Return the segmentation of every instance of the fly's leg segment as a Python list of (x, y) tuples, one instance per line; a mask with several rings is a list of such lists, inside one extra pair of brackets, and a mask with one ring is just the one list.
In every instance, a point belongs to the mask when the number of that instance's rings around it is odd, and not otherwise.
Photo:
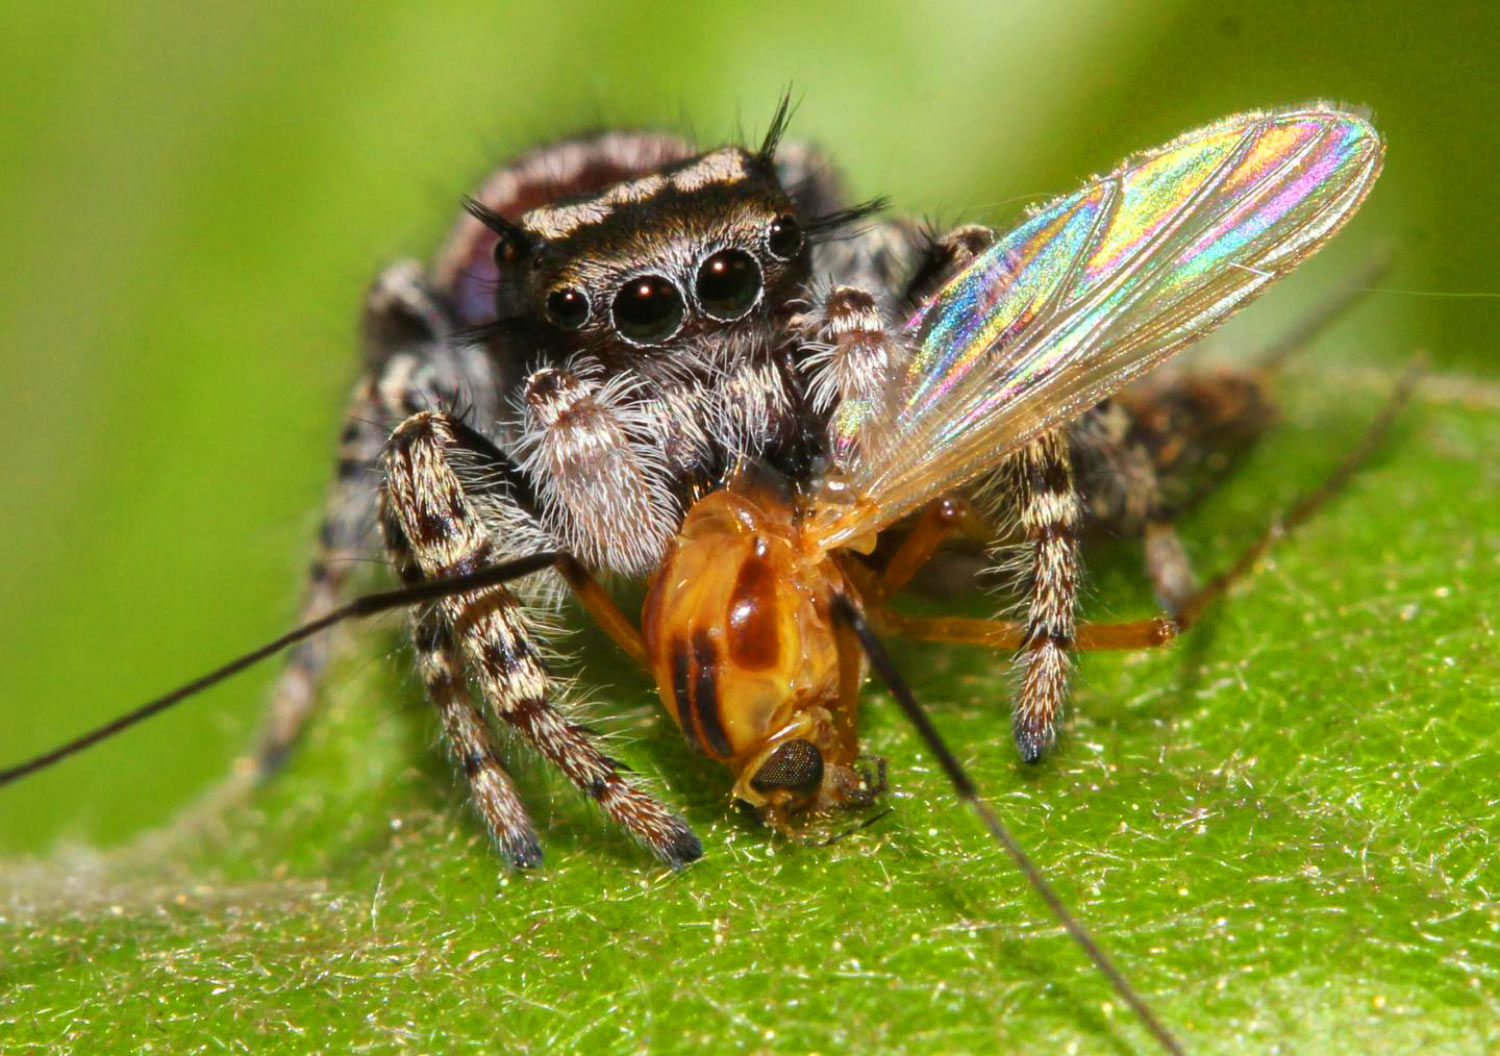
[(1089, 516), (1116, 534), (1142, 536), (1146, 571), (1161, 606), (1175, 615), (1199, 593), (1189, 558), (1172, 522), (1211, 491), (1254, 446), (1275, 417), (1268, 385), (1288, 360), (1343, 316), (1388, 266), (1389, 257), (1380, 255), (1259, 354), (1250, 369), (1220, 369), (1150, 379), (1126, 389), (1115, 399), (1089, 412), (1075, 424), (1070, 438)]
[(648, 665), (644, 640), (640, 630), (624, 613), (609, 594), (578, 560), (570, 555), (563, 555), (558, 562), (558, 572), (564, 579), (586, 613), (616, 644), (619, 648), (644, 669)]
[[(568, 722), (550, 702), (551, 680), (522, 603), (510, 589), (497, 586), (447, 598), (437, 604), (432, 615), (451, 641), (494, 718), (509, 725), (628, 832), (669, 865), (680, 866), (701, 856), (701, 845), (684, 821), (624, 779), (617, 763), (598, 749), (583, 726)], [(393, 558), (407, 547), (422, 578), (439, 578), (485, 566), (515, 554), (506, 547), (527, 534), (499, 521), (531, 520), (526, 511), (497, 491), (511, 466), (486, 440), (442, 413), (426, 412), (412, 416), (395, 431), (386, 454), (384, 497)], [(495, 833), (502, 846), (515, 835), (508, 830)], [(491, 776), (482, 761), (476, 774)], [(492, 793), (476, 787), (476, 796)]]
[[(1020, 650), (1028, 643), (1029, 626), (1026, 622), (958, 617), (913, 617), (887, 609), (875, 609), (868, 614), (871, 624), (883, 634), (891, 634), (912, 639), (974, 646), (997, 650)], [(1181, 631), (1174, 618), (1163, 615), (1142, 620), (1117, 623), (1076, 622), (1071, 652), (1124, 651), (1158, 647), (1174, 640)]]
[(1181, 629), (1187, 629), (1199, 619), (1206, 608), (1225, 593), (1232, 585), (1251, 571), (1258, 560), (1281, 539), (1308, 521), (1349, 483), (1385, 441), (1398, 415), (1408, 402), (1423, 372), (1421, 357), (1413, 361), (1398, 381), (1395, 389), (1366, 431), (1360, 442), (1319, 485), (1299, 498), (1283, 516), (1273, 523), (1223, 571), (1182, 603), (1174, 614)]
[(869, 577), (869, 583), (860, 583), (862, 599), (867, 607), (880, 606), (908, 585), (919, 572), (933, 559), (944, 544), (957, 537), (966, 537), (978, 543), (988, 543), (995, 537), (993, 527), (978, 513), (967, 499), (953, 494), (937, 500), (928, 506), (876, 575)]
[[(1165, 645), (1199, 620), (1206, 609), (1247, 573), (1273, 545), (1309, 519), (1348, 483), (1384, 441), (1419, 378), (1420, 365), (1412, 365), (1360, 441), (1324, 481), (1293, 504), (1286, 514), (1271, 525), (1224, 570), (1202, 587), (1185, 593), (1169, 614), (1138, 621), (1105, 624), (1076, 622), (1073, 651), (1131, 650)], [(993, 649), (1019, 649), (1028, 645), (1033, 635), (1031, 623), (951, 617), (928, 618), (907, 616), (876, 604), (869, 607), (868, 616), (877, 629), (913, 639), (954, 643)], [(930, 508), (886, 568), (893, 568), (904, 550), (932, 552), (941, 539), (929, 546), (916, 542), (953, 523), (953, 516)], [(862, 597), (880, 598), (880, 581), (871, 576), (866, 584), (860, 583)], [(1153, 527), (1147, 524), (1148, 565)], [(955, 531), (950, 527), (941, 538), (951, 537)]]
[[(999, 650), (1020, 650), (1028, 641), (1028, 624), (1024, 622), (956, 617), (911, 617), (885, 605), (892, 595), (901, 590), (947, 541), (960, 536), (987, 542), (994, 538), (993, 527), (962, 497), (950, 496), (931, 504), (877, 574), (853, 564), (845, 568), (857, 587), (869, 620), (880, 632), (914, 639), (970, 645)], [(1107, 624), (1076, 622), (1072, 648), (1076, 651), (1127, 650), (1156, 647), (1172, 640), (1178, 634), (1175, 622), (1166, 616), (1146, 620)]]

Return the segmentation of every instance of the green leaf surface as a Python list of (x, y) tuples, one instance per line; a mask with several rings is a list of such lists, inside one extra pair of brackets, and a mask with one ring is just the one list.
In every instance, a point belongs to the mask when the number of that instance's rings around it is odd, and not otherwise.
[[(1285, 416), (1227, 486), (1189, 517), (1182, 531), (1200, 571), (1220, 569), (1359, 439), (1412, 350), (1425, 347), (1436, 369), (1372, 464), (1186, 639), (1159, 653), (1084, 657), (1060, 751), (1038, 768), (1021, 767), (1008, 740), (1006, 660), (959, 648), (896, 643), (916, 691), (1026, 847), (1192, 1052), (1473, 1052), (1500, 1046), (1500, 912), (1494, 856), (1500, 759), (1500, 386), (1497, 359), (1500, 211), (1489, 208), (1500, 152), (1493, 57), (1500, 7), (1427, 12), (1390, 0), (1355, 6), (1252, 0), (1214, 17), (1186, 3), (868, 5), (855, 20), (839, 5), (548, 4), (105, 4), (97, 1), (0, 11), (0, 106), (1, 390), (0, 765), (45, 748), (285, 627), (349, 381), (358, 290), (379, 263), (434, 246), (458, 198), (500, 156), (598, 121), (660, 126), (686, 114), (709, 141), (741, 120), (754, 133), (788, 81), (803, 99), (793, 130), (831, 148), (860, 196), (889, 192), (903, 212), (999, 224), (1122, 156), (1226, 113), (1320, 97), (1370, 105), (1391, 146), (1384, 176), (1347, 235), (1224, 334), (1218, 349), (1239, 354), (1276, 333), (1389, 239), (1397, 267), (1359, 312), (1296, 362), (1278, 387)], [(577, 633), (591, 721), (704, 835), (707, 858), (678, 875), (660, 869), (521, 751), (510, 753), (549, 856), (539, 873), (505, 876), (442, 756), (395, 620), (353, 633), (306, 749), (277, 781), (255, 790), (223, 785), (229, 761), (249, 744), (271, 672), (263, 671), (0, 795), (0, 1047), (4, 1053), (391, 1052), (1146, 1052), (1151, 1042), (959, 803), (883, 692), (867, 691), (863, 735), (892, 768), (891, 815), (827, 848), (788, 843), (729, 809), (726, 773), (690, 755), (644, 682), (595, 631)], [(1091, 548), (1086, 616), (1122, 620), (1152, 612), (1135, 544)]]
[[(930, 1051), (1139, 1051), (1143, 1034), (965, 811), (881, 692), (868, 692), (867, 746), (892, 761), (891, 815), (830, 847), (805, 847), (775, 837), (726, 808), (726, 774), (690, 756), (643, 684), (595, 634), (580, 639), (623, 758), (657, 780), (705, 837), (708, 857), (679, 875), (655, 868), (564, 788), (522, 763), (523, 786), (539, 817), (549, 861), (536, 875), (504, 876), (432, 743), (436, 729), (400, 665), (369, 662), (392, 645), (379, 635), (341, 667), (327, 715), (291, 771), (265, 789), (214, 796), (173, 828), (106, 855), (89, 851), (6, 871), (0, 1023), (13, 1051), (209, 1051), (221, 1045), (313, 1051)], [(1445, 376), (1432, 382), (1379, 457), (1322, 516), (1290, 540), (1193, 636), (1160, 653), (1085, 658), (1068, 733), (1056, 758), (1025, 770), (1007, 741), (1005, 663), (958, 647), (902, 646), (897, 654), (964, 760), (1063, 893), (1195, 1051), (1471, 1051), (1499, 1041), (1500, 910), (1494, 901), (1497, 645), (1492, 604), (1500, 585), (1500, 528), (1492, 520), (1500, 428), (1493, 390)], [(1357, 438), (1383, 395), (1369, 375), (1298, 372), (1286, 421), (1185, 530), (1203, 567), (1218, 567)], [(1149, 611), (1126, 546), (1095, 570), (1092, 615)]]

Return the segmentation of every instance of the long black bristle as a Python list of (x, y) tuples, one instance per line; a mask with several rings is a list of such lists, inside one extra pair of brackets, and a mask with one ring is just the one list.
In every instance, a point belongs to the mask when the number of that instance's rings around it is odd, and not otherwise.
[(774, 164), (776, 151), (789, 125), (793, 109), (790, 86), (782, 94), (768, 129), (756, 156), (763, 165), (769, 166)]
[(530, 244), (530, 237), (522, 227), (473, 197), (465, 196), (461, 199), (463, 207), (467, 213), (501, 238), (511, 239), (524, 246)]
[(833, 597), (833, 613), (851, 628), (874, 669), (945, 772), (958, 796), (972, 808), (989, 832), (1012, 859), (1034, 891), (1046, 902), (1051, 912), (1167, 1052), (1182, 1056), (1181, 1046), (1095, 940), (1089, 931), (1072, 913), (1001, 820), (979, 796), (977, 787), (915, 698), (881, 642), (852, 601), (841, 593)]
[(809, 238), (827, 237), (886, 209), (889, 204), (888, 198), (876, 197), (833, 212), (810, 218), (804, 222), (803, 229)]
[(364, 617), (516, 580), (556, 564), (561, 556), (555, 552), (544, 552), (494, 565), (472, 572), (399, 589), (361, 596), (320, 618), (283, 635), (178, 688), (68, 742), (14, 766), (0, 769), (0, 787), (58, 763), (86, 748), (143, 721), (191, 697), (291, 645), (347, 619)]

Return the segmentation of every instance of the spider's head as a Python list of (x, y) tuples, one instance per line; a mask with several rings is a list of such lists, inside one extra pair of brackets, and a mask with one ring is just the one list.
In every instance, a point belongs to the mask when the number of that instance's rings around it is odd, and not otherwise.
[(539, 344), (560, 356), (587, 350), (609, 363), (650, 358), (707, 357), (765, 333), (808, 279), (808, 255), (802, 220), (778, 180), (772, 157), (767, 152), (728, 147), (664, 165), (585, 196), (547, 203), (509, 222), (476, 206), (470, 209), (499, 235), (494, 252), (498, 273), (496, 305), (500, 320), (522, 320)]

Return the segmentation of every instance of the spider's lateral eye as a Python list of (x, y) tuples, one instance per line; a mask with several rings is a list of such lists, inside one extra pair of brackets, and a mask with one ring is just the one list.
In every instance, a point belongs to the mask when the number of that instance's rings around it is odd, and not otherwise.
[(818, 748), (808, 740), (798, 738), (784, 742), (770, 755), (751, 781), (752, 788), (763, 792), (778, 789), (806, 792), (814, 790), (823, 781), (824, 761)]
[(676, 285), (666, 278), (655, 275), (636, 276), (626, 282), (614, 299), (612, 311), (614, 321), (619, 333), (629, 341), (636, 344), (656, 344), (666, 341), (680, 329), (684, 316), (684, 304), (682, 295)]
[(750, 254), (740, 249), (731, 248), (718, 251), (704, 260), (698, 271), (694, 288), (698, 301), (709, 316), (720, 321), (732, 321), (745, 315), (759, 296), (762, 283), (759, 265)]
[(773, 255), (783, 260), (791, 260), (799, 253), (803, 245), (803, 233), (795, 217), (788, 215), (783, 215), (776, 218), (772, 223), (767, 234), (767, 245)]
[(526, 245), (519, 239), (506, 233), (501, 233), (494, 247), (492, 255), (496, 266), (503, 270), (513, 266), (527, 255), (530, 247)]
[(590, 305), (587, 297), (580, 289), (570, 287), (553, 290), (548, 295), (546, 301), (546, 313), (554, 323), (563, 328), (576, 330), (583, 326), (589, 317)]

